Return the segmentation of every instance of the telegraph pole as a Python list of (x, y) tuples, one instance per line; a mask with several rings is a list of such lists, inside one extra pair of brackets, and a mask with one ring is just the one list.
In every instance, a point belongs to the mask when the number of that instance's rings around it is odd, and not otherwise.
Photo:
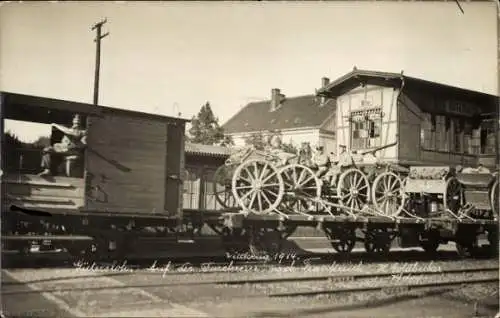
[(109, 35), (109, 32), (102, 34), (102, 26), (108, 21), (105, 19), (92, 26), (91, 31), (96, 30), (96, 37), (93, 42), (96, 42), (96, 60), (95, 65), (94, 86), (93, 101), (94, 105), (98, 105), (99, 89), (100, 64), (100, 59), (101, 41), (103, 38)]

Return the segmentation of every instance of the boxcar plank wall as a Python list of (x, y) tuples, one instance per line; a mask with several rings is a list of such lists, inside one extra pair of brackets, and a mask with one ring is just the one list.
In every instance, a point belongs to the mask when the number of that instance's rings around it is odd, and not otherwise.
[(166, 128), (167, 136), (167, 151), (164, 163), (166, 167), (166, 174), (162, 174), (164, 185), (159, 188), (163, 191), (164, 199), (164, 210), (173, 216), (182, 216), (182, 202), (183, 198), (181, 188), (182, 190), (182, 173), (184, 169), (184, 125), (168, 124)]
[(105, 113), (101, 116), (89, 117), (88, 137), (86, 189), (86, 199), (87, 209), (101, 211), (107, 210), (121, 212), (127, 212), (162, 213), (165, 205), (165, 168), (167, 148), (167, 124), (163, 122), (149, 119), (134, 118), (129, 115)]

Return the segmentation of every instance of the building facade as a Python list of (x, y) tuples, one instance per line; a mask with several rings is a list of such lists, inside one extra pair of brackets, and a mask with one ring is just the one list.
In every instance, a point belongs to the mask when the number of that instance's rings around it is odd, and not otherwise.
[[(336, 147), (336, 119), (335, 115), (336, 107), (335, 99), (316, 96), (316, 94), (302, 96), (288, 97), (281, 93), (280, 89), (271, 89), (271, 99), (264, 101), (249, 103), (223, 125), (225, 134), (231, 136), (236, 147), (244, 146), (248, 138), (254, 134), (261, 134), (268, 136), (277, 132), (281, 135), (283, 142), (291, 144), (298, 148), (302, 143), (306, 142), (313, 146), (319, 144), (323, 146), (327, 152), (332, 152)], [(322, 78), (322, 87), (329, 84), (329, 78)]]
[(348, 150), (364, 152), (382, 148), (376, 154), (381, 160), (407, 165), (462, 165), (473, 166), (481, 163), (495, 169), (496, 156), (498, 144), (495, 122), (498, 122), (498, 97), (483, 93), (450, 86), (403, 75), (403, 73), (391, 73), (356, 69), (319, 90), (318, 95), (337, 100), (336, 120), (338, 145), (346, 145)]
[(215, 192), (224, 190), (219, 186), (216, 189), (214, 181), (214, 175), (217, 169), (224, 164), (225, 160), (230, 156), (230, 149), (223, 147), (189, 143), (185, 143), (185, 172), (183, 186), (183, 208), (190, 210), (218, 210), (222, 208), (215, 198)]

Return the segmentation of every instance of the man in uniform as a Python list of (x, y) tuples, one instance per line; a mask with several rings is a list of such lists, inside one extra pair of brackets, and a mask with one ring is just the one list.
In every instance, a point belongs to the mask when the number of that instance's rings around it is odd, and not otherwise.
[(346, 167), (351, 166), (354, 162), (353, 158), (349, 152), (347, 152), (346, 147), (345, 145), (339, 145), (340, 149), (339, 160), (338, 165), (341, 167)]
[(41, 168), (44, 170), (38, 176), (45, 176), (51, 174), (51, 156), (53, 153), (66, 154), (74, 154), (78, 153), (82, 149), (83, 149), (86, 143), (86, 130), (81, 128), (81, 121), (79, 115), (75, 115), (73, 119), (73, 124), (70, 128), (53, 123), (52, 122), (51, 126), (61, 131), (64, 135), (60, 143), (56, 143), (52, 146), (47, 147), (43, 149), (43, 153), (42, 157)]
[(269, 153), (278, 158), (279, 161), (278, 161), (280, 165), (286, 165), (291, 157), (296, 156), (291, 154), (290, 154), (283, 150), (281, 138), (277, 135), (275, 135), (270, 138), (269, 144), (270, 144), (268, 149)]
[(319, 145), (316, 146), (316, 151), (313, 156), (312, 160), (313, 166), (313, 167), (318, 170), (316, 172), (316, 176), (321, 180), (324, 175), (325, 175), (329, 168), (330, 164), (329, 156), (324, 152), (324, 150), (323, 146)]

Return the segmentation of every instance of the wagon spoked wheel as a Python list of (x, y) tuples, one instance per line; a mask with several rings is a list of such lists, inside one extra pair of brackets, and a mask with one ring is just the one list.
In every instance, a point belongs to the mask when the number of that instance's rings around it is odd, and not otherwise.
[(284, 193), (284, 184), (283, 179), (276, 167), (270, 163), (259, 159), (252, 159), (246, 161), (238, 166), (233, 174), (232, 183), (232, 191), (235, 199), (242, 209), (256, 213), (267, 213), (272, 211), (277, 208), (282, 201)]
[(405, 203), (404, 188), (403, 182), (399, 176), (392, 172), (384, 172), (377, 176), (374, 180), (372, 187), (372, 202), (377, 210), (385, 215), (393, 217), (399, 215), (403, 208)]
[[(284, 167), (280, 170), (280, 175), (282, 176), (284, 183), (284, 192), (283, 205), (287, 208), (293, 211), (304, 211), (311, 208), (312, 199), (318, 201), (321, 195), (321, 190), (320, 181), (311, 169), (301, 164), (291, 164)], [(317, 204), (313, 204), (314, 208)]]
[(446, 182), (445, 190), (443, 194), (443, 199), (444, 209), (452, 211), (453, 213), (457, 213), (460, 208), (462, 196), (462, 186), (455, 177), (450, 177)]
[(498, 177), (497, 179), (494, 183), (490, 191), (490, 204), (494, 215), (497, 216), (498, 216), (499, 212), (499, 182)]
[(226, 166), (220, 166), (215, 172), (214, 177), (213, 188), (213, 192), (215, 195), (216, 201), (224, 208), (231, 208), (236, 206), (236, 201), (233, 195), (231, 188), (231, 179), (229, 173), (229, 168)]
[(337, 193), (339, 204), (345, 206), (350, 213), (356, 213), (362, 209), (369, 200), (370, 190), (370, 186), (367, 178), (364, 173), (357, 169), (351, 168), (342, 173), (340, 176), (337, 187)]

